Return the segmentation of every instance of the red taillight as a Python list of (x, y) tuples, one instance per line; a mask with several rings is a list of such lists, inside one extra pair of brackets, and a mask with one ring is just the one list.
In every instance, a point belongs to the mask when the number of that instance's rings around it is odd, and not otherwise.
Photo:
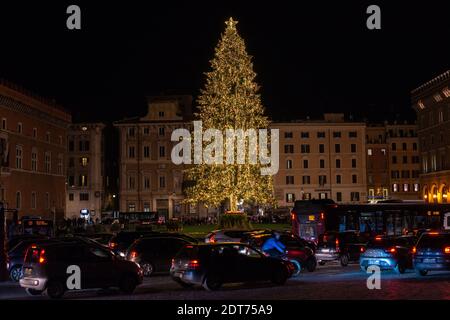
[(197, 268), (201, 265), (200, 264), (198, 260), (192, 260), (188, 263), (188, 267), (191, 268)]
[(430, 232), (427, 234), (432, 235), (437, 235), (440, 233), (436, 232)]
[(294, 211), (291, 211), (291, 220), (295, 220), (295, 215)]
[(215, 234), (213, 232), (209, 238), (209, 242), (211, 243), (215, 243), (216, 242), (215, 238)]
[(322, 211), (320, 214), (320, 219), (323, 220), (324, 220), (325, 216), (325, 215)]
[(109, 242), (109, 246), (111, 249), (115, 249), (117, 247), (117, 243), (113, 242)]
[(336, 248), (336, 252), (339, 252), (340, 250), (339, 244), (339, 240), (337, 238), (335, 241)]
[(45, 250), (43, 248), (40, 252), (39, 257), (39, 263), (42, 264), (46, 262), (45, 254)]
[(382, 239), (382, 237), (380, 236), (378, 236), (376, 237), (375, 238), (376, 241), (381, 241)]
[(413, 247), (411, 251), (412, 251), (413, 255), (414, 254), (417, 252), (417, 248), (415, 247)]
[(450, 254), (450, 247), (446, 247), (445, 246), (444, 251), (446, 254)]
[(364, 247), (360, 247), (360, 252), (363, 253), (365, 252), (365, 248)]

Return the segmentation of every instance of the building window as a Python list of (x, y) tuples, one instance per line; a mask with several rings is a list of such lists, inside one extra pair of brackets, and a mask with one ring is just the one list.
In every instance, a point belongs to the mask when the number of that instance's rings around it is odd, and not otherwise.
[(392, 143), (391, 145), (391, 149), (394, 151), (396, 151), (396, 143)]
[(69, 158), (69, 162), (68, 166), (71, 168), (75, 167), (74, 166), (74, 158), (72, 157)]
[(6, 118), (2, 118), (2, 130), (7, 130), (7, 120)]
[(45, 194), (45, 207), (46, 209), (50, 209), (50, 195), (47, 191)]
[(337, 132), (333, 132), (333, 138), (341, 138), (341, 132), (339, 131), (335, 131)]
[(73, 152), (74, 150), (74, 142), (73, 140), (69, 140), (68, 147), (69, 151)]
[(144, 202), (143, 206), (144, 208), (144, 212), (149, 212), (151, 211), (151, 207), (149, 202)]
[(404, 185), (403, 183), (403, 192), (409, 192), (409, 184), (405, 183)]
[(34, 150), (32, 150), (31, 157), (31, 170), (36, 172), (37, 170), (37, 152)]
[(352, 159), (351, 164), (352, 162), (352, 168), (356, 168), (357, 166), (357, 160), (356, 159)]
[(342, 202), (342, 192), (337, 192), (336, 194), (336, 198), (337, 202)]
[(88, 140), (80, 140), (79, 143), (79, 151), (89, 151), (90, 147), (90, 141)]
[(320, 167), (321, 168), (325, 168), (325, 160), (324, 159), (320, 159), (320, 162), (319, 160), (320, 163), (319, 162)]
[(293, 165), (293, 161), (289, 159), (289, 160), (286, 161), (286, 169), (292, 169)]
[(398, 188), (398, 184), (396, 183), (395, 182), (392, 186), (392, 191), (394, 192), (398, 192), (399, 191)]
[(373, 155), (373, 151), (370, 147), (367, 151), (368, 156), (372, 156)]
[(144, 127), (143, 132), (144, 135), (148, 136), (150, 134), (150, 130), (149, 127)]
[(444, 122), (444, 115), (442, 110), (439, 110), (438, 113), (438, 122), (440, 123)]
[(160, 176), (159, 179), (159, 186), (160, 188), (164, 188), (166, 187), (166, 183), (165, 176)]
[(128, 212), (135, 212), (136, 208), (136, 207), (135, 203), (128, 203)]
[(57, 173), (58, 175), (62, 175), (63, 173), (63, 155), (61, 154), (59, 155), (58, 156), (57, 169)]
[(150, 147), (148, 146), (144, 146), (143, 150), (143, 154), (144, 158), (149, 158), (150, 156)]
[(408, 162), (408, 157), (407, 156), (403, 156), (402, 159), (403, 164), (407, 164)]
[(21, 207), (21, 193), (22, 192), (18, 191), (16, 193), (16, 209), (20, 209)]
[(341, 148), (340, 150), (340, 144), (335, 144), (335, 153), (340, 153)]
[(36, 139), (37, 137), (37, 128), (33, 128), (32, 133), (32, 137)]
[(164, 146), (160, 146), (159, 149), (159, 156), (160, 158), (164, 158), (165, 156), (165, 148)]
[(74, 201), (74, 194), (73, 193), (69, 193), (69, 201)]
[(165, 134), (165, 128), (163, 127), (159, 127), (159, 131), (157, 132), (159, 132), (159, 136), (164, 136)]
[(356, 153), (357, 152), (357, 148), (356, 144), (351, 144), (351, 151), (352, 153)]
[(128, 157), (131, 158), (135, 158), (135, 147), (133, 146), (129, 146), (128, 151)]
[(81, 157), (80, 159), (80, 163), (82, 167), (84, 167), (88, 166), (89, 160), (89, 158), (87, 157)]
[(392, 163), (395, 164), (397, 163), (397, 157), (396, 156), (392, 156)]
[(327, 199), (328, 198), (327, 193), (319, 193), (319, 199), (324, 200), (322, 199)]
[(286, 184), (294, 184), (294, 176), (286, 176)]
[(309, 132), (301, 132), (301, 138), (309, 138)]
[(324, 186), (327, 182), (326, 175), (319, 175), (319, 184), (320, 186)]
[(341, 184), (342, 180), (342, 176), (340, 175), (336, 175), (336, 184)]
[(325, 132), (321, 131), (322, 132), (317, 132), (317, 138), (325, 138)]
[(50, 143), (51, 137), (50, 136), (50, 132), (46, 132), (46, 142)]
[(310, 178), (310, 176), (302, 176), (302, 184), (307, 185), (309, 185), (311, 181)]
[(23, 151), (22, 146), (16, 146), (16, 168), (18, 169), (22, 169), (22, 161)]
[(133, 127), (129, 127), (128, 130), (128, 137), (135, 137), (135, 128)]
[(402, 143), (402, 150), (405, 151), (407, 150), (407, 143)]
[(402, 170), (401, 173), (401, 177), (404, 179), (409, 179), (410, 177), (410, 171), (408, 170)]
[(148, 190), (149, 188), (150, 190), (150, 179), (149, 177), (145, 177), (144, 180), (144, 189)]
[(319, 153), (324, 153), (325, 151), (325, 149), (324, 144), (319, 144)]
[(158, 114), (159, 118), (164, 118), (165, 112), (163, 111), (159, 111)]
[(284, 138), (293, 138), (293, 133), (291, 132), (285, 132), (284, 134)]
[(79, 200), (82, 201), (89, 201), (89, 193), (80, 193), (79, 196)]
[(291, 193), (287, 193), (286, 196), (286, 202), (291, 203), (295, 201), (295, 194)]
[(355, 131), (350, 131), (349, 134), (349, 138), (357, 138), (357, 132)]
[(413, 145), (412, 149), (413, 147), (413, 151), (417, 151), (418, 147), (417, 149), (417, 143), (413, 143), (412, 147)]
[(51, 154), (50, 152), (46, 152), (45, 155), (44, 160), (45, 172), (47, 173), (51, 173)]
[(85, 187), (89, 184), (88, 183), (87, 175), (79, 175), (79, 186), (81, 187)]
[(355, 184), (357, 183), (357, 176), (358, 175), (354, 174), (352, 176), (352, 183)]
[(36, 194), (37, 193), (33, 192), (31, 194), (31, 209), (36, 209), (37, 206), (36, 203), (37, 205), (36, 200)]
[(309, 164), (307, 159), (304, 159), (303, 162), (303, 168), (306, 169), (309, 167)]
[(387, 149), (383, 148), (382, 147), (381, 152), (383, 155), (386, 155), (386, 150)]
[(420, 185), (417, 183), (414, 184), (414, 190), (413, 188), (414, 192), (419, 192), (420, 190)]
[(17, 124), (17, 133), (21, 134), (22, 132), (22, 128), (23, 130), (22, 125), (22, 124), (23, 123), (19, 122)]
[(134, 190), (136, 185), (136, 180), (134, 176), (129, 176), (128, 181), (128, 189), (130, 190)]
[(294, 145), (284, 145), (284, 152), (287, 153), (294, 153)]
[(75, 177), (73, 176), (69, 176), (68, 178), (68, 182), (69, 186), (72, 186), (72, 188), (75, 184)]
[(302, 144), (301, 147), (301, 153), (310, 153), (310, 145), (308, 144)]
[(351, 192), (351, 201), (360, 201), (360, 197), (359, 192)]
[(336, 164), (336, 168), (341, 168), (341, 160), (339, 159), (337, 159), (335, 160)]

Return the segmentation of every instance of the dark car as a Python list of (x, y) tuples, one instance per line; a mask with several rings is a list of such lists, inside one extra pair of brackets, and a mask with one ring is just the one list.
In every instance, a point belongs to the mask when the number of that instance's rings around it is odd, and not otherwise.
[(240, 243), (217, 243), (215, 244), (193, 244), (184, 246), (172, 261), (170, 272), (172, 279), (184, 287), (189, 287), (195, 285), (201, 285), (208, 290), (217, 290), (225, 283), (234, 283), (260, 281), (271, 281), (278, 285), (283, 285), (292, 274), (293, 268), (291, 262), (266, 256), (256, 249), (246, 244)]
[(132, 243), (137, 239), (143, 236), (148, 235), (156, 233), (152, 231), (138, 231), (134, 232), (130, 231), (122, 231), (111, 237), (107, 246), (117, 254), (125, 256), (127, 250)]
[(94, 240), (101, 244), (108, 246), (109, 244), (109, 242), (113, 236), (113, 234), (109, 233), (96, 233), (92, 234), (74, 234), (74, 236), (82, 237)]
[(70, 275), (69, 266), (75, 266), (79, 267), (80, 273), (81, 289), (118, 287), (125, 293), (132, 293), (137, 285), (141, 284), (143, 279), (142, 269), (135, 263), (117, 258), (110, 250), (104, 249), (98, 246), (80, 242), (57, 242), (31, 246), (27, 251), (23, 267), (24, 276), (20, 281), (20, 286), (26, 288), (27, 292), (33, 295), (38, 295), (46, 290), (48, 295), (52, 298), (60, 298), (68, 290), (67, 281)]
[(365, 248), (366, 244), (359, 236), (357, 232), (353, 231), (336, 232), (330, 231), (332, 232), (326, 232), (318, 237), (319, 239), (316, 252), (316, 258), (320, 266), (323, 265), (327, 262), (334, 261), (339, 261), (342, 266), (347, 266), (351, 262), (359, 261), (360, 253)]
[[(288, 259), (298, 261), (301, 267), (309, 271), (309, 272), (313, 272), (316, 268), (317, 263), (314, 250), (314, 246), (310, 242), (300, 238), (290, 232), (280, 233), (280, 242), (284, 244), (286, 248), (286, 255)], [(249, 244), (254, 247), (260, 250), (265, 241), (273, 236), (271, 232), (252, 232), (247, 234), (243, 237), (242, 242)]]
[(17, 235), (11, 238), (7, 243), (7, 250), (11, 250), (13, 248), (22, 241), (27, 240), (33, 240), (46, 239), (50, 238), (48, 236), (40, 235), (28, 234), (24, 234), (26, 235)]
[(418, 239), (414, 236), (386, 237), (378, 236), (369, 241), (366, 248), (363, 248), (360, 257), (360, 268), (365, 271), (370, 265), (375, 265), (379, 267), (383, 270), (393, 270), (402, 275), (406, 270), (412, 268), (412, 249)]
[(186, 238), (175, 236), (162, 235), (162, 236), (155, 235), (150, 237), (145, 237), (137, 239), (129, 248), (127, 252), (126, 258), (131, 261), (138, 263), (143, 270), (144, 276), (149, 276), (155, 273), (169, 273), (172, 260), (181, 248), (187, 244), (191, 244), (196, 242), (190, 241)]
[(416, 246), (413, 250), (413, 262), (415, 271), (419, 274), (423, 276), (427, 275), (429, 271), (450, 271), (450, 233), (446, 232), (429, 232), (423, 234), (419, 239)]

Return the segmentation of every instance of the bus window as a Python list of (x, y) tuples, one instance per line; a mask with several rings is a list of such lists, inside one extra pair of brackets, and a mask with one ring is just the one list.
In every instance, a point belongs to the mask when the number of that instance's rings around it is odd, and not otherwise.
[(317, 239), (316, 229), (316, 225), (314, 224), (301, 224), (300, 227), (300, 234), (302, 238), (306, 239), (310, 239), (312, 240)]

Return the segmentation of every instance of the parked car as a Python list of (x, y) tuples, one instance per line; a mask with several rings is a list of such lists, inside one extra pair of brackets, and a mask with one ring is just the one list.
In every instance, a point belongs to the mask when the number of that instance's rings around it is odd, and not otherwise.
[(417, 239), (415, 236), (385, 237), (383, 236), (378, 236), (369, 241), (366, 248), (362, 247), (362, 252), (360, 256), (360, 268), (365, 271), (369, 266), (374, 265), (378, 266), (383, 270), (394, 270), (398, 273), (402, 274), (405, 273), (406, 269), (412, 269), (412, 249), (416, 243)]
[(430, 232), (422, 234), (416, 245), (413, 249), (413, 262), (415, 271), (420, 275), (423, 276), (427, 275), (429, 271), (439, 270), (450, 271), (450, 233), (446, 232)]
[[(286, 255), (288, 259), (298, 261), (303, 270), (305, 269), (312, 273), (316, 268), (317, 263), (314, 251), (311, 247), (312, 245), (307, 241), (298, 237), (290, 232), (281, 232), (279, 241), (284, 244), (287, 250)], [(265, 241), (271, 237), (273, 233), (265, 231), (266, 232), (252, 232), (248, 233), (242, 238), (242, 242), (249, 244), (254, 247), (260, 250)]]
[(182, 247), (187, 244), (196, 243), (183, 238), (184, 237), (163, 235), (161, 236), (155, 235), (150, 237), (143, 237), (136, 240), (129, 248), (127, 252), (126, 258), (131, 261), (138, 263), (143, 270), (144, 276), (149, 276), (155, 273), (169, 273), (171, 265), (171, 261)]
[(224, 229), (226, 230), (215, 230), (206, 235), (205, 239), (205, 243), (228, 242), (240, 242), (242, 238), (249, 230), (244, 229), (240, 230), (236, 230), (230, 229), (231, 230)]
[(366, 245), (359, 237), (357, 231), (348, 231), (340, 232), (328, 231), (323, 234), (319, 235), (319, 239), (317, 247), (316, 256), (319, 265), (323, 265), (327, 262), (334, 261), (339, 261), (342, 266), (347, 266), (351, 262), (355, 262), (359, 261), (360, 254)]
[(256, 249), (246, 244), (240, 243), (218, 243), (214, 244), (192, 244), (184, 246), (172, 261), (170, 272), (172, 279), (184, 287), (188, 287), (196, 285), (200, 285), (209, 290), (217, 290), (225, 283), (232, 283), (256, 281), (271, 281), (278, 285), (283, 285), (292, 274), (293, 270), (292, 264), (288, 261), (266, 256)]
[(117, 258), (111, 251), (98, 246), (80, 242), (59, 242), (49, 243), (31, 246), (27, 251), (24, 262), (23, 269), (24, 276), (20, 281), (21, 287), (26, 288), (27, 292), (32, 295), (38, 295), (42, 293), (46, 290), (48, 295), (52, 298), (60, 298), (68, 290), (66, 282), (69, 275), (67, 272), (69, 266), (75, 265), (80, 268), (81, 276), (81, 289), (119, 287), (122, 292), (127, 293), (132, 293), (137, 285), (141, 284), (143, 279), (142, 269), (135, 263)]

